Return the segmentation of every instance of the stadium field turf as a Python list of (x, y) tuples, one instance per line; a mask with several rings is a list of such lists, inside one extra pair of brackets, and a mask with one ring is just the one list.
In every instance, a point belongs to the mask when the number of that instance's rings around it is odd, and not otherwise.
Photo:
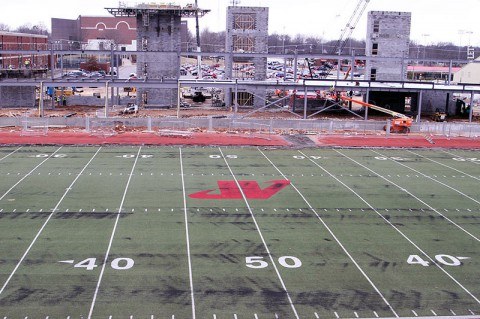
[(247, 147), (38, 146), (0, 147), (0, 318), (134, 319), (138, 318), (211, 319), (379, 318), (416, 317), (480, 318), (480, 152), (465, 150), (375, 149), (274, 149)]

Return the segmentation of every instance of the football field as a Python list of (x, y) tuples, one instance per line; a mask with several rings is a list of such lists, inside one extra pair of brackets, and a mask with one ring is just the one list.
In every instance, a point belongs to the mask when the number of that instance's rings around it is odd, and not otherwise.
[(220, 147), (5, 146), (0, 148), (0, 319), (43, 319), (204, 319), (435, 318), (480, 318), (480, 152), (467, 150), (375, 149), (277, 149)]

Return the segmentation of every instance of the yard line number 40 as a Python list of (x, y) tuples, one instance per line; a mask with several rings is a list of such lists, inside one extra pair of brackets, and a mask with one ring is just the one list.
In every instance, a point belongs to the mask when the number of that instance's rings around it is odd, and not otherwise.
[[(70, 260), (58, 261), (61, 263), (74, 264), (73, 268), (82, 268), (86, 270), (93, 270), (98, 267), (97, 262), (97, 258), (87, 258), (81, 261), (75, 263), (75, 260)], [(113, 259), (110, 263), (111, 268), (115, 270), (126, 270), (131, 269), (134, 265), (134, 259), (128, 258), (120, 257), (122, 258), (117, 258)]]
[[(462, 260), (468, 259), (471, 257), (457, 257), (449, 255), (444, 254), (440, 254), (435, 256), (435, 260), (440, 264), (447, 266), (461, 266), (462, 264)], [(410, 255), (407, 260), (408, 265), (409, 264), (416, 265), (420, 265), (425, 267), (430, 266), (431, 263), (418, 255)]]

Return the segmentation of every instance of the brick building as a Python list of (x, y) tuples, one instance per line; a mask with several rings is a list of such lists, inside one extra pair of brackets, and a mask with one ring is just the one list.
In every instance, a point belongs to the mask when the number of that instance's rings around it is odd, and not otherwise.
[[(0, 50), (48, 50), (48, 37), (43, 35), (29, 34), (0, 31)], [(17, 52), (12, 54), (6, 53), (0, 54), (0, 69), (44, 69), (49, 63), (49, 55), (41, 54), (22, 54)]]
[[(51, 23), (52, 34), (51, 37), (54, 42), (58, 44), (56, 48), (67, 49), (109, 50), (112, 42), (118, 46), (118, 50), (125, 51), (135, 51), (137, 47), (137, 21), (136, 17), (122, 16), (124, 17), (106, 16), (79, 16), (76, 20), (56, 18), (52, 18)], [(181, 48), (186, 51), (186, 45), (188, 32), (187, 21), (181, 21), (181, 42), (185, 45)]]
[(136, 37), (136, 19), (129, 17), (109, 17), (80, 16), (75, 20), (64, 19), (56, 18), (52, 18), (52, 41), (62, 46), (61, 49), (75, 49), (106, 50), (110, 49), (110, 44), (114, 43), (118, 46), (120, 50), (127, 51), (134, 50)]

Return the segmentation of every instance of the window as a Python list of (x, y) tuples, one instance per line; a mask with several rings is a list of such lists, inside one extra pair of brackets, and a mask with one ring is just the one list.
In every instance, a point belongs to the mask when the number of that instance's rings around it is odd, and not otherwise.
[(256, 23), (255, 14), (248, 14), (244, 13), (242, 14), (238, 13), (240, 14), (233, 14), (233, 29), (239, 30), (255, 30), (256, 26)]
[(377, 73), (377, 72), (376, 68), (372, 68), (370, 72), (370, 80), (372, 81), (376, 81)]
[(372, 50), (371, 54), (374, 55), (378, 55), (378, 43), (373, 43), (372, 46)]
[[(254, 104), (254, 96), (252, 93), (246, 92), (237, 92), (237, 104), (241, 107), (249, 106), (253, 106)], [(235, 95), (236, 94), (232, 93), (232, 101), (235, 101)]]
[(233, 38), (233, 52), (254, 52), (255, 50), (255, 39), (252, 37), (242, 36), (238, 36), (234, 35)]
[(378, 33), (380, 30), (380, 22), (377, 20), (375, 20), (373, 24), (373, 33)]
[(148, 41), (147, 37), (142, 37), (142, 51), (147, 51), (148, 49)]

